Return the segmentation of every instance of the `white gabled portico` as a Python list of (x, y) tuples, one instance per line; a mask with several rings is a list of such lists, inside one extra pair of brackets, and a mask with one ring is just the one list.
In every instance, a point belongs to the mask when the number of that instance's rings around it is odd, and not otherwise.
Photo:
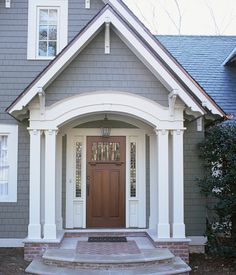
[[(124, 135), (132, 137), (140, 136), (140, 144), (141, 151), (137, 155), (137, 163), (143, 160), (142, 156), (145, 152), (145, 134), (150, 136), (151, 155), (150, 162), (151, 175), (150, 186), (150, 221), (149, 228), (159, 238), (185, 238), (183, 198), (183, 118), (184, 104), (176, 104), (173, 115), (170, 109), (145, 98), (131, 94), (112, 92), (100, 92), (81, 95), (64, 100), (52, 106), (46, 107), (42, 118), (39, 103), (35, 102), (30, 105), (30, 137), (32, 146), (30, 153), (31, 164), (30, 197), (30, 210), (29, 239), (37, 239), (51, 240), (56, 239), (57, 229), (57, 218), (62, 216), (60, 204), (56, 199), (57, 189), (61, 190), (61, 164), (56, 161), (56, 156), (61, 154), (58, 146), (61, 142), (61, 135), (57, 138), (57, 131), (67, 133), (73, 140), (73, 133), (78, 136), (83, 137), (100, 134), (95, 130), (84, 129), (81, 133), (75, 128), (70, 132), (71, 125), (75, 125), (81, 121), (86, 121), (86, 116), (107, 113), (117, 117), (117, 119), (133, 122), (141, 128), (146, 125), (143, 129), (134, 129), (112, 130), (112, 136)], [(139, 167), (140, 176), (138, 180), (140, 191), (136, 201), (138, 201), (135, 219), (141, 221), (132, 225), (132, 206), (135, 201), (126, 194), (126, 227), (146, 228), (145, 191), (145, 166), (144, 161)], [(72, 184), (73, 178), (67, 177), (66, 187), (68, 196), (71, 200), (67, 201), (66, 227), (73, 228), (73, 208), (67, 205), (72, 205), (73, 197), (69, 195), (73, 191)], [(82, 206), (82, 218), (81, 227), (86, 228), (86, 208)], [(83, 165), (83, 179), (82, 192), (86, 194), (86, 176), (85, 165)], [(40, 192), (40, 187), (45, 181), (44, 193)], [(41, 142), (45, 142), (44, 153), (40, 148)], [(74, 153), (69, 150), (67, 154), (67, 158)], [(35, 175), (41, 175), (40, 179), (35, 180)], [(127, 176), (125, 185), (129, 185)], [(72, 144), (69, 137), (68, 144)], [(40, 213), (44, 208), (44, 214)], [(40, 205), (43, 200), (44, 206)], [(42, 163), (44, 168), (42, 174)], [(128, 164), (126, 170), (130, 169)], [(169, 165), (170, 161), (174, 165)], [(169, 191), (173, 189), (175, 193)], [(44, 200), (39, 199), (43, 196)]]

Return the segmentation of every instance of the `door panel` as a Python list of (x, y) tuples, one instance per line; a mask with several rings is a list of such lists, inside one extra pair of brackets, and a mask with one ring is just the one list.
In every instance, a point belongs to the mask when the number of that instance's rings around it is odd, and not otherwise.
[(88, 178), (87, 187), (87, 227), (125, 227), (125, 137), (87, 137), (87, 180)]

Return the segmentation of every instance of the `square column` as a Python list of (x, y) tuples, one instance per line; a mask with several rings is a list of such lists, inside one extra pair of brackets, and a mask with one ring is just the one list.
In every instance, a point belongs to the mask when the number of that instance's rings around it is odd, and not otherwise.
[(41, 239), (41, 233), (40, 212), (40, 185), (41, 179), (40, 174), (41, 174), (40, 170), (41, 148), (41, 131), (36, 129), (29, 129), (30, 139), (30, 175), (29, 198), (29, 216), (28, 235), (28, 239)]
[(56, 239), (56, 183), (56, 138), (57, 130), (45, 130), (45, 186), (45, 214), (44, 235), (44, 239)]
[(162, 130), (156, 129), (157, 139), (157, 185), (158, 183), (157, 190), (157, 238), (170, 238), (169, 210), (169, 130)]
[(184, 182), (183, 177), (184, 179), (183, 172), (183, 130), (173, 130), (172, 133), (173, 137), (172, 137), (173, 159), (173, 187), (172, 185), (173, 191), (172, 197), (173, 199), (173, 203), (172, 216), (173, 222), (172, 226), (173, 238), (185, 238), (185, 234), (184, 213)]

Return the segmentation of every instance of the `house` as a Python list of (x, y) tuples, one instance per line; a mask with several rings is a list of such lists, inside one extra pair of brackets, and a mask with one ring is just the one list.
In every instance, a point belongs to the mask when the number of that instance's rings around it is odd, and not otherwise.
[(65, 234), (89, 232), (145, 232), (157, 246), (170, 248), (175, 255), (187, 259), (190, 239), (201, 246), (205, 229), (205, 206), (195, 181), (203, 172), (198, 156), (197, 145), (204, 137), (204, 125), (206, 121), (224, 120), (231, 114), (236, 113), (235, 72), (235, 53), (236, 37), (153, 36), (121, 0), (38, 0), (32, 1), (12, 0), (0, 1), (0, 83), (0, 227), (0, 246), (19, 246), (24, 242), (26, 260), (31, 260), (44, 252), (46, 248), (59, 246)]

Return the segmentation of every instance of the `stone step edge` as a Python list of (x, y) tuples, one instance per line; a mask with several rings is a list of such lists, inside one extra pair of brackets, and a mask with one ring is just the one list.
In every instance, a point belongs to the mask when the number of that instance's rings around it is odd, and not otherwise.
[(109, 264), (131, 264), (144, 263), (142, 264), (149, 263), (161, 263), (171, 261), (175, 257), (168, 249), (162, 248), (157, 248), (153, 249), (140, 249), (141, 254), (119, 255), (105, 255), (106, 258), (104, 258), (104, 255), (95, 255), (77, 254), (74, 249), (47, 249), (42, 257), (46, 264), (51, 264), (61, 262), (66, 263), (73, 264), (71, 263), (78, 264), (98, 264), (102, 265)]
[[(62, 267), (49, 266), (45, 265), (42, 258), (35, 258), (26, 269), (26, 273), (42, 275), (59, 275), (57, 274), (64, 275), (76, 275), (80, 272), (85, 275), (113, 275), (111, 274), (117, 275), (117, 269), (103, 270), (94, 270), (74, 269)], [(131, 269), (127, 269), (123, 268), (121, 273), (127, 272), (128, 275), (140, 274), (141, 275), (166, 275), (183, 274), (188, 275), (191, 269), (183, 260), (178, 257), (173, 258), (173, 262), (167, 265), (163, 264), (155, 266), (155, 269), (150, 272), (147, 267), (140, 267), (137, 269), (133, 268)]]

